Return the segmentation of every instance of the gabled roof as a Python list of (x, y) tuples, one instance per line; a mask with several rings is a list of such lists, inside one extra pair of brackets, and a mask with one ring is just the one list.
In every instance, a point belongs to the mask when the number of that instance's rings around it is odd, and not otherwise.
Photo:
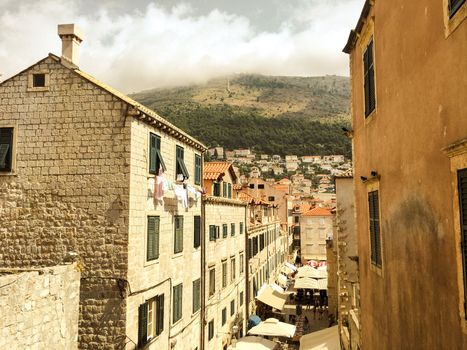
[(150, 109), (144, 106), (117, 90), (111, 87), (79, 69), (75, 65), (74, 67), (69, 64), (63, 64), (59, 56), (49, 53), (48, 57), (43, 59), (8, 79), (0, 83), (1, 85), (29, 69), (48, 58), (52, 59), (66, 68), (80, 76), (92, 84), (119, 99), (128, 105), (132, 110), (128, 109), (127, 113), (132, 116), (145, 122), (161, 130), (203, 152), (207, 149), (205, 145), (185, 132), (169, 122)]
[(332, 216), (332, 214), (330, 210), (325, 208), (317, 207), (316, 207), (312, 209), (301, 215), (303, 216), (307, 216), (311, 217), (316, 216)]
[(206, 162), (205, 164), (204, 162), (203, 178), (206, 180), (218, 180), (225, 175), (227, 171), (229, 171), (234, 182), (237, 178), (237, 177), (233, 168), (232, 164), (228, 162)]

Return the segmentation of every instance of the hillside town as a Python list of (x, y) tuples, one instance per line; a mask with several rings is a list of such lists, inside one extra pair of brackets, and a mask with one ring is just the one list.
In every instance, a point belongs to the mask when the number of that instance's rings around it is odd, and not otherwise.
[[(0, 83), (0, 345), (0, 349), (292, 350), (467, 349), (467, 109), (462, 99), (467, 93), (467, 60), (458, 59), (467, 51), (467, 2), (423, 0), (411, 5), (400, 0), (391, 8), (384, 1), (366, 0), (357, 23), (341, 46), (350, 59), (352, 127), (342, 131), (342, 137), (352, 140), (352, 160), (340, 154), (267, 154), (255, 151), (255, 146), (238, 149), (207, 145), (164, 117), (79, 68), (83, 33), (77, 24), (58, 24), (57, 33), (61, 43), (61, 55), (50, 53)], [(407, 26), (401, 43), (401, 23)], [(422, 23), (427, 36), (421, 41)]]

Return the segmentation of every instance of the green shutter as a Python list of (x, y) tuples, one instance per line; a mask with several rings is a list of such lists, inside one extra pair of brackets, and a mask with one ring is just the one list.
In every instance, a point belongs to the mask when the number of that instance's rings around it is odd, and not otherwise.
[(184, 179), (188, 179), (189, 178), (189, 174), (185, 165), (184, 160), (184, 150), (181, 146), (176, 146), (176, 175), (181, 174), (183, 175)]
[(159, 258), (159, 217), (151, 216), (148, 217), (147, 232), (147, 260), (153, 260)]
[(240, 234), (243, 234), (244, 232), (244, 227), (243, 222), (240, 222), (240, 227), (239, 231), (240, 229)]
[(145, 346), (143, 345), (147, 343), (147, 324), (148, 308), (148, 304), (147, 302), (139, 306), (138, 315), (138, 346), (140, 347)]
[(173, 316), (172, 314), (173, 319), (173, 323), (175, 323), (181, 318), (182, 314), (182, 293), (183, 289), (182, 288), (182, 284), (176, 285), (178, 286), (173, 287)]
[(226, 238), (228, 235), (228, 228), (227, 224), (223, 224), (223, 238)]
[(199, 185), (201, 184), (202, 170), (202, 165), (201, 156), (199, 155), (195, 155), (195, 184)]
[(228, 198), (232, 198), (232, 184), (230, 183), (228, 183)]
[(372, 263), (380, 267), (382, 266), (382, 256), (381, 237), (379, 217), (379, 200), (378, 191), (373, 191), (368, 193), (369, 220), (370, 242), (370, 247), (371, 259)]
[(179, 253), (183, 251), (183, 216), (175, 216), (174, 235), (174, 253)]
[(235, 234), (235, 223), (231, 223), (231, 236), (234, 236)]
[(200, 279), (196, 279), (198, 280), (193, 281), (193, 308), (192, 312), (194, 313), (199, 310), (200, 306)]
[(12, 158), (13, 136), (13, 128), (0, 128), (0, 171), (11, 171), (12, 167)]
[(153, 174), (156, 174), (158, 169), (157, 168), (157, 136), (151, 133), (150, 136), (150, 146), (149, 163), (150, 161), (149, 168), (149, 172)]
[(198, 248), (200, 246), (201, 230), (201, 217), (199, 216), (194, 216), (194, 248)]
[(164, 294), (163, 294), (156, 296), (156, 335), (160, 335), (162, 332), (164, 328)]

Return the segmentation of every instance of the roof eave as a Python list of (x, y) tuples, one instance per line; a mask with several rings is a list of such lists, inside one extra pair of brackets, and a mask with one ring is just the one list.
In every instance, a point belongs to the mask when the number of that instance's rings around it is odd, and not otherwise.
[(349, 54), (354, 48), (357, 41), (358, 37), (361, 32), (365, 22), (366, 22), (367, 18), (374, 3), (374, 0), (366, 0), (361, 13), (355, 29), (351, 30), (346, 44), (343, 50), (344, 53)]

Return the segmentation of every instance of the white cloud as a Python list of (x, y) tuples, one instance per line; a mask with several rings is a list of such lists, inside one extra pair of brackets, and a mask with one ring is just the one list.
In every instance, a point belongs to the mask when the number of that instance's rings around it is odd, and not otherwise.
[(76, 2), (69, 0), (60, 1), (44, 0), (23, 3), (11, 11), (7, 5), (0, 5), (0, 72), (6, 77), (16, 73), (45, 56), (49, 51), (60, 55), (60, 41), (56, 33), (56, 24), (61, 23), (78, 23), (86, 36), (81, 49), (81, 68), (124, 92), (131, 92), (156, 87), (200, 82), (219, 75), (246, 72), (280, 75), (314, 75), (333, 74), (348, 75), (348, 59), (341, 51), (350, 29), (355, 25), (362, 0), (331, 0), (309, 1), (301, 0), (295, 10), (290, 12), (276, 31), (257, 31), (247, 17), (215, 9), (201, 16), (195, 14), (190, 4), (178, 4), (168, 11), (152, 3), (143, 10), (110, 15), (103, 7), (93, 14), (79, 14)]

